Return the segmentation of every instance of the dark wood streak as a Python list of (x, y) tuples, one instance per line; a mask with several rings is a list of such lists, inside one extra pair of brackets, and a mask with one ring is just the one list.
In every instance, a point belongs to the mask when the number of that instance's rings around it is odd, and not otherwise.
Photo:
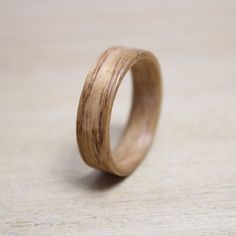
[[(108, 49), (101, 57), (98, 62), (98, 63), (95, 68), (94, 68), (92, 73), (90, 76), (89, 84), (87, 85), (85, 83), (85, 88), (83, 89), (83, 93), (82, 93), (80, 105), (81, 107), (79, 116), (77, 120), (77, 134), (78, 138), (81, 137), (83, 130), (83, 126), (85, 125), (87, 128), (88, 124), (87, 125), (88, 118), (88, 114), (85, 110), (87, 109), (85, 109), (87, 102), (87, 101), (90, 95), (95, 81), (98, 74), (100, 70), (102, 65), (109, 55), (111, 49)], [(91, 156), (92, 156), (92, 147), (90, 147), (90, 143), (88, 141), (87, 146), (88, 149), (87, 149)], [(85, 133), (87, 140), (89, 140), (89, 136), (88, 132)], [(97, 161), (99, 165), (100, 163), (100, 162), (96, 157), (96, 163)], [(86, 123), (84, 124), (84, 119)]]
[(117, 70), (122, 61), (122, 57), (120, 57), (117, 61), (114, 67), (108, 87), (104, 87), (100, 97), (100, 102), (99, 106), (100, 108), (98, 112), (98, 118), (99, 116), (98, 125), (98, 130), (97, 134), (94, 138), (94, 142), (96, 143), (96, 147), (98, 156), (98, 160), (99, 158), (100, 151), (102, 148), (102, 146), (104, 142), (104, 133), (103, 135), (104, 128), (104, 124), (103, 111), (102, 111), (107, 104), (107, 100), (108, 100), (112, 85), (116, 79), (116, 76), (115, 76), (118, 70)]
[[(101, 165), (101, 161), (99, 157), (102, 144), (103, 144), (103, 133), (102, 129), (101, 132), (97, 131), (97, 129), (93, 129), (91, 132), (92, 134), (92, 138), (94, 141), (95, 147), (93, 144), (90, 148), (90, 142), (87, 143), (88, 147), (89, 150), (93, 149), (93, 152), (90, 151), (91, 156), (93, 156), (95, 161), (99, 164), (97, 165)], [(90, 96), (92, 89), (93, 86), (99, 72), (102, 66), (108, 57), (110, 53), (111, 50), (115, 50), (117, 48), (111, 48), (110, 50), (109, 48), (99, 60), (99, 64), (95, 69), (91, 77), (92, 78), (89, 84), (88, 90), (89, 88), (89, 90), (86, 95), (86, 101), (85, 99), (83, 105), (82, 110), (82, 115), (85, 109), (85, 105), (89, 96)], [(99, 115), (100, 123), (101, 123), (101, 120), (103, 112), (100, 112)], [(88, 132), (86, 133), (87, 139), (89, 138), (89, 134)], [(102, 127), (102, 124), (99, 126)], [(81, 125), (82, 127), (82, 123), (81, 121)], [(87, 119), (86, 119), (87, 121), (89, 120)], [(96, 137), (99, 136), (99, 138)], [(86, 126), (87, 128), (87, 123)]]
[(102, 110), (107, 106), (108, 100), (109, 98), (110, 100), (110, 96), (112, 88), (115, 87), (114, 84), (115, 83), (123, 65), (125, 64), (123, 63), (129, 59), (129, 55), (125, 56), (127, 57), (122, 57), (121, 55), (114, 66), (113, 72), (112, 72), (108, 86), (104, 87), (100, 97), (99, 103), (98, 118), (99, 116), (98, 123), (98, 127), (97, 131), (96, 136), (93, 136), (94, 141), (95, 145), (95, 149), (98, 149), (95, 151), (96, 155), (96, 159), (100, 159), (101, 150), (103, 150), (103, 148), (102, 146), (104, 142), (104, 124), (105, 120), (103, 116), (103, 112)]
[(88, 86), (88, 87), (83, 89), (84, 93), (83, 91), (80, 104), (82, 106), (81, 109), (81, 113), (78, 120), (77, 121), (78, 133), (80, 134), (82, 133), (83, 123), (85, 109), (86, 103), (90, 95), (95, 81), (98, 73), (99, 73), (100, 70), (102, 65), (109, 55), (111, 49), (108, 49), (101, 57), (98, 64), (94, 69), (91, 75), (91, 79), (89, 80), (89, 84), (84, 86)]

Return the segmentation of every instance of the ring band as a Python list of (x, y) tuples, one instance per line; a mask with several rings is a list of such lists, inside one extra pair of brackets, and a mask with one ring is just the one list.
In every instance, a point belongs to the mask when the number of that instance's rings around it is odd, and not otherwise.
[[(81, 94), (77, 115), (76, 129), (78, 146), (83, 159), (89, 166), (120, 176), (127, 176), (137, 167), (144, 158), (152, 142), (160, 111), (162, 93), (161, 80), (161, 74), (159, 64), (153, 54), (144, 50), (129, 48), (119, 46), (110, 48), (103, 53), (98, 59), (96, 63), (91, 69), (88, 75)], [(131, 69), (133, 80), (133, 99), (132, 106), (128, 122), (121, 139), (114, 151), (111, 151), (110, 142), (110, 122), (112, 107), (117, 91), (122, 80), (125, 75)]]

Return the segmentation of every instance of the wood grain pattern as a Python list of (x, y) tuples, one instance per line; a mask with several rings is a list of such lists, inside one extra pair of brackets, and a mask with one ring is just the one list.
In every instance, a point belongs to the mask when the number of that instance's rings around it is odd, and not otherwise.
[[(91, 166), (120, 176), (126, 176), (133, 172), (145, 156), (151, 144), (159, 115), (161, 102), (161, 78), (159, 65), (153, 54), (144, 50), (128, 48), (119, 46), (110, 48), (101, 55), (87, 77), (81, 96), (77, 116), (77, 140), (81, 155), (86, 163)], [(112, 154), (110, 144), (110, 120), (112, 108), (116, 93), (123, 78), (129, 69), (132, 71), (134, 92), (133, 93), (133, 103), (130, 116), (122, 138)]]

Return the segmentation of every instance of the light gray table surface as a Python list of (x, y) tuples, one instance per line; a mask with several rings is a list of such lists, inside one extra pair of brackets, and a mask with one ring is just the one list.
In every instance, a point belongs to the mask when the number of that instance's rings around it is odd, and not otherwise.
[[(22, 1), (11, 0), (0, 2), (0, 235), (158, 235), (236, 235), (236, 1), (230, 1), (97, 1)], [(151, 50), (160, 60), (163, 75), (164, 95), (161, 118), (153, 146), (142, 165), (128, 178), (121, 179), (107, 175), (86, 166), (81, 159), (77, 149), (75, 133), (75, 124), (76, 112), (80, 94), (88, 70), (102, 51), (113, 45), (123, 45)], [(112, 117), (111, 132), (114, 142), (120, 133), (129, 110), (131, 87), (128, 77), (120, 88)]]

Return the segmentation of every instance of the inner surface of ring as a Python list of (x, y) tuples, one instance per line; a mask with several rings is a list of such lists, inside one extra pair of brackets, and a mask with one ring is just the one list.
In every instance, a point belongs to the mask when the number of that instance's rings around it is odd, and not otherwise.
[(128, 70), (121, 82), (115, 96), (114, 101), (112, 105), (112, 109), (110, 121), (110, 143), (111, 151), (113, 151), (117, 145), (121, 138), (124, 130), (127, 125), (128, 119), (129, 118), (133, 100), (132, 98), (133, 90), (132, 75), (131, 70)]
[(156, 65), (153, 61), (149, 60), (140, 60), (133, 65), (131, 69), (132, 73), (133, 89), (133, 99), (132, 106), (128, 122), (120, 140), (113, 152), (114, 159), (124, 167), (130, 164), (136, 164), (141, 161), (148, 150), (151, 143), (153, 134), (155, 129), (157, 118), (159, 112), (160, 98), (160, 80)]

